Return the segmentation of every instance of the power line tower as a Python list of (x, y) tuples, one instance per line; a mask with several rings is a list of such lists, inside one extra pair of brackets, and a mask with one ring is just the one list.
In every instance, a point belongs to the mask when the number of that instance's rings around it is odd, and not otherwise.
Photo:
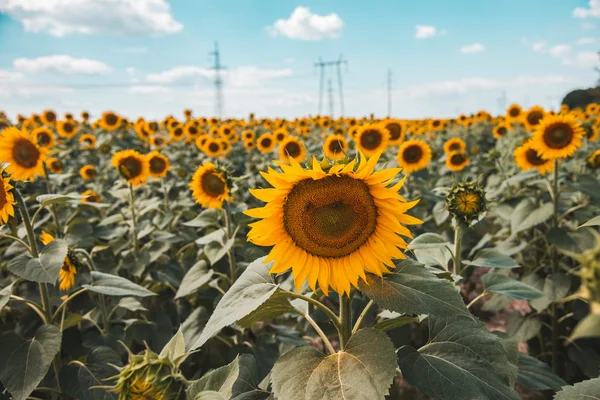
[(215, 46), (214, 51), (209, 53), (209, 55), (214, 57), (214, 67), (210, 68), (215, 71), (214, 81), (215, 89), (215, 113), (218, 118), (222, 118), (223, 106), (223, 97), (222, 90), (223, 82), (221, 76), (221, 71), (226, 69), (226, 67), (222, 66), (220, 62), (220, 55), (218, 47), (218, 42), (215, 41)]
[(318, 114), (320, 115), (322, 112), (324, 89), (324, 85), (325, 71), (326, 67), (332, 66), (336, 66), (337, 77), (338, 83), (338, 88), (340, 100), (340, 116), (343, 116), (344, 112), (343, 91), (342, 79), (341, 66), (342, 64), (347, 65), (347, 60), (344, 60), (341, 54), (338, 60), (325, 62), (319, 57), (319, 61), (314, 64), (314, 66), (320, 68), (319, 93), (319, 103)]
[(334, 101), (333, 90), (332, 81), (330, 78), (328, 81), (329, 106), (329, 114), (332, 119), (334, 115)]
[(388, 99), (387, 97), (388, 103), (388, 118), (391, 118), (392, 102), (392, 73), (391, 69), (388, 69), (387, 83)]

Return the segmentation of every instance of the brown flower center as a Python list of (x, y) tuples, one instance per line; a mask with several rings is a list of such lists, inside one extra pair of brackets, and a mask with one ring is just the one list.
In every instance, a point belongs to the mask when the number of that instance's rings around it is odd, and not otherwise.
[(156, 173), (163, 173), (166, 168), (166, 164), (165, 160), (161, 157), (155, 157), (157, 156), (153, 157), (152, 157), (149, 164), (150, 164), (150, 168), (151, 172)]
[(531, 164), (535, 166), (543, 165), (549, 161), (540, 157), (535, 149), (533, 149), (529, 148), (525, 153), (527, 161)]
[(104, 116), (104, 120), (108, 126), (113, 126), (117, 124), (119, 119), (118, 116), (113, 113), (109, 113)]
[(574, 132), (572, 128), (569, 124), (562, 122), (558, 122), (547, 126), (543, 133), (543, 138), (545, 145), (553, 149), (561, 149), (567, 147), (572, 141), (574, 136)]
[(378, 148), (381, 144), (382, 140), (382, 136), (380, 131), (375, 129), (366, 129), (360, 137), (360, 143), (362, 147), (368, 150), (373, 150)]
[(421, 159), (423, 155), (423, 151), (419, 145), (411, 145), (404, 149), (402, 156), (404, 161), (411, 164), (416, 163), (418, 163)]
[(511, 108), (509, 111), (509, 115), (512, 117), (516, 117), (520, 114), (520, 110), (519, 109), (515, 107), (516, 108)]
[(264, 148), (269, 148), (271, 146), (272, 142), (270, 138), (265, 138), (261, 139), (261, 146)]
[(142, 163), (137, 157), (129, 156), (125, 158), (120, 162), (119, 170), (124, 177), (128, 179), (134, 178), (140, 175), (142, 171)]
[(294, 158), (299, 156), (301, 152), (301, 148), (299, 144), (295, 142), (290, 142), (285, 145), (284, 150), (285, 154), (286, 154), (290, 157)]
[(466, 159), (465, 155), (461, 153), (456, 153), (458, 154), (453, 154), (450, 159), (451, 164), (456, 166), (461, 165), (466, 161)]
[(543, 113), (540, 111), (531, 111), (527, 116), (527, 120), (530, 125), (538, 125), (540, 120), (543, 118)]
[(496, 133), (501, 136), (504, 136), (507, 132), (507, 131), (506, 127), (502, 126), (496, 129)]
[(211, 142), (208, 147), (209, 151), (213, 153), (219, 152), (220, 148), (219, 144), (215, 142)]
[(224, 194), (225, 192), (226, 185), (223, 179), (211, 171), (207, 171), (202, 177), (201, 182), (203, 191), (212, 197), (217, 197)]
[(49, 133), (44, 131), (45, 132), (41, 132), (36, 135), (37, 143), (39, 146), (44, 147), (48, 146), (49, 145), (51, 141), (51, 137)]
[(55, 113), (51, 111), (49, 111), (45, 113), (45, 119), (49, 122), (51, 123), (56, 121), (56, 117), (57, 118)]
[(386, 127), (390, 133), (390, 135), (389, 139), (393, 141), (397, 140), (401, 137), (402, 133), (402, 130), (401, 125), (395, 122), (391, 122), (386, 125)]
[(337, 139), (335, 140), (331, 140), (329, 143), (329, 151), (335, 154), (340, 153), (344, 151), (344, 148), (342, 144), (341, 140)]
[(38, 162), (40, 156), (40, 152), (32, 142), (26, 139), (18, 139), (14, 144), (12, 151), (12, 155), (18, 165), (25, 168), (32, 168), (36, 166)]

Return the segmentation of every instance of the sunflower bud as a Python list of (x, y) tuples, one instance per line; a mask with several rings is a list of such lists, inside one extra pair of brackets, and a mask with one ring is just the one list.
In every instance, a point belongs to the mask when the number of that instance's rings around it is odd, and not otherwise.
[(445, 198), (446, 206), (450, 213), (456, 217), (459, 221), (461, 220), (467, 223), (471, 223), (477, 220), (486, 210), (485, 192), (477, 182), (462, 181), (464, 182), (456, 182)]
[(176, 369), (172, 362), (167, 359), (160, 359), (158, 355), (150, 350), (146, 349), (143, 354), (135, 355), (130, 353), (129, 358), (129, 363), (120, 370), (119, 374), (115, 377), (117, 380), (116, 385), (109, 388), (110, 392), (118, 393), (119, 400), (148, 399), (175, 400), (182, 399), (184, 394), (185, 387), (183, 377)]

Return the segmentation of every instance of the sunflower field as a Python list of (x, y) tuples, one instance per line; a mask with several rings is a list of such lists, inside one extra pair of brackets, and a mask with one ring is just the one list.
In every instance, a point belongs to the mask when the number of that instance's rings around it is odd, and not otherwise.
[(483, 111), (450, 119), (415, 120), (312, 117), (293, 119), (226, 119), (197, 117), (190, 111), (158, 121), (128, 120), (112, 110), (94, 118), (88, 113), (59, 115), (51, 110), (11, 121), (0, 112), (0, 399), (322, 400), (433, 399), (449, 400), (600, 399), (600, 105), (554, 111), (514, 104), (498, 117)]

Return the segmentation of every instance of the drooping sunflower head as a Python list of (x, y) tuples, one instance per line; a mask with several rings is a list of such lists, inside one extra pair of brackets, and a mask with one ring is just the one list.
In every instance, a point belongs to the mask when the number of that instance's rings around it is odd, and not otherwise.
[(549, 172), (552, 172), (554, 168), (554, 164), (552, 160), (543, 158), (539, 155), (538, 151), (533, 148), (530, 140), (515, 149), (514, 156), (515, 161), (521, 170), (525, 171), (533, 168), (537, 169), (540, 174), (544, 175)]
[(46, 162), (46, 164), (50, 172), (55, 174), (59, 174), (63, 172), (64, 166), (62, 162), (62, 161), (57, 158), (49, 158)]
[(267, 133), (263, 133), (258, 139), (257, 142), (257, 146), (258, 150), (262, 153), (267, 153), (271, 152), (274, 148), (276, 144), (276, 142), (274, 138), (271, 134)]
[(222, 208), (222, 202), (230, 200), (230, 185), (228, 181), (228, 177), (226, 172), (214, 164), (206, 161), (203, 165), (199, 166), (194, 174), (189, 186), (192, 191), (193, 196), (202, 207), (220, 209)]
[(448, 169), (455, 172), (461, 171), (468, 165), (470, 161), (464, 151), (456, 151), (450, 152), (447, 156), (445, 164)]
[(55, 143), (55, 139), (54, 135), (50, 129), (46, 127), (40, 127), (34, 129), (31, 134), (32, 137), (39, 147), (42, 148), (51, 149)]
[(493, 128), (492, 133), (495, 138), (499, 139), (503, 137), (509, 132), (509, 128), (507, 124), (505, 123), (501, 123), (499, 124), (498, 124)]
[(121, 127), (122, 119), (119, 115), (111, 111), (107, 111), (103, 113), (99, 122), (100, 127), (108, 131), (113, 131), (118, 129)]
[(406, 125), (403, 121), (392, 119), (386, 119), (383, 123), (384, 127), (389, 131), (388, 145), (396, 145), (400, 143), (404, 140), (406, 133)]
[(349, 146), (344, 136), (340, 135), (331, 135), (326, 138), (323, 146), (325, 155), (328, 159), (332, 160), (336, 160), (344, 158), (348, 151)]
[(170, 164), (168, 158), (156, 151), (154, 151), (146, 155), (148, 162), (149, 166), (149, 170), (150, 176), (156, 178), (165, 177), (170, 168)]
[(541, 120), (545, 117), (545, 111), (542, 107), (538, 106), (533, 106), (524, 113), (523, 117), (523, 121), (526, 127), (529, 131), (533, 131), (539, 125)]
[(4, 177), (3, 174), (4, 171), (0, 169), (0, 224), (4, 224), (8, 221), (9, 217), (14, 216), (14, 205), (17, 203), (14, 199), (14, 195), (11, 190), (13, 187), (10, 183), (9, 177)]
[(600, 150), (597, 150), (591, 154), (588, 158), (587, 160), (587, 164), (590, 168), (595, 169), (600, 169)]
[(149, 166), (147, 158), (143, 155), (134, 150), (124, 150), (115, 153), (112, 158), (111, 162), (114, 167), (116, 167), (119, 173), (126, 181), (134, 186), (137, 186), (145, 183), (149, 175)]
[(403, 142), (400, 147), (397, 158), (399, 165), (407, 172), (416, 172), (426, 167), (430, 163), (432, 155), (431, 148), (425, 141), (414, 139)]
[(290, 166), (280, 162), (281, 173), (272, 169), (262, 175), (274, 188), (250, 190), (256, 198), (267, 203), (264, 207), (247, 210), (245, 214), (261, 220), (250, 225), (249, 241), (261, 246), (273, 246), (265, 262), (275, 260), (270, 273), (277, 274), (292, 269), (296, 287), (299, 291), (305, 280), (314, 292), (317, 284), (327, 294), (330, 287), (340, 294), (349, 293), (351, 286), (358, 287), (359, 279), (366, 280), (366, 272), (380, 276), (395, 267), (392, 259), (406, 258), (402, 252), (408, 246), (402, 236), (411, 238), (411, 233), (405, 226), (422, 222), (404, 213), (418, 202), (408, 202), (397, 193), (404, 183), (404, 179), (392, 183), (400, 168), (375, 170), (379, 158), (379, 154), (368, 160), (362, 153), (360, 162), (337, 163), (324, 170), (321, 165), (314, 157), (307, 170), (292, 160)]
[(448, 154), (455, 151), (466, 151), (466, 145), (464, 141), (462, 139), (458, 138), (449, 138), (444, 144), (443, 149), (445, 154)]
[(91, 165), (84, 165), (80, 170), (80, 175), (82, 179), (87, 180), (91, 180), (95, 178), (96, 178), (97, 174), (95, 167)]
[(14, 127), (10, 127), (0, 132), (0, 160), (9, 164), (5, 168), (13, 180), (28, 180), (33, 181), (35, 177), (44, 175), (44, 162), (47, 156), (47, 149), (39, 146), (30, 135)]
[(485, 193), (481, 186), (476, 181), (464, 181), (455, 183), (451, 190), (447, 193), (445, 200), (446, 206), (449, 211), (457, 220), (469, 223), (473, 222), (479, 219), (486, 210), (486, 204)]
[(390, 135), (389, 130), (380, 124), (365, 124), (358, 129), (355, 140), (357, 149), (362, 152), (368, 157), (372, 156), (387, 149), (388, 142)]
[(582, 139), (585, 133), (584, 129), (580, 126), (578, 122), (569, 116), (555, 115), (557, 116), (548, 116), (541, 120), (537, 128), (533, 134), (532, 147), (536, 150), (542, 158), (549, 159), (567, 158), (573, 155), (577, 148), (582, 145)]
[(303, 143), (295, 136), (290, 136), (285, 139), (279, 144), (279, 157), (283, 162), (288, 162), (289, 158), (293, 158), (297, 162), (303, 162), (306, 157), (306, 150)]
[(90, 189), (88, 189), (82, 193), (82, 196), (88, 196), (86, 197), (81, 199), (82, 204), (83, 203), (100, 203), (101, 201), (100, 197), (97, 193)]
[(96, 144), (96, 138), (94, 135), (90, 134), (84, 134), (79, 138), (79, 142), (83, 150), (87, 150), (94, 149)]
[(56, 125), (56, 130), (58, 135), (64, 138), (69, 139), (76, 135), (78, 129), (74, 121), (75, 120), (64, 120), (62, 121), (58, 121)]

